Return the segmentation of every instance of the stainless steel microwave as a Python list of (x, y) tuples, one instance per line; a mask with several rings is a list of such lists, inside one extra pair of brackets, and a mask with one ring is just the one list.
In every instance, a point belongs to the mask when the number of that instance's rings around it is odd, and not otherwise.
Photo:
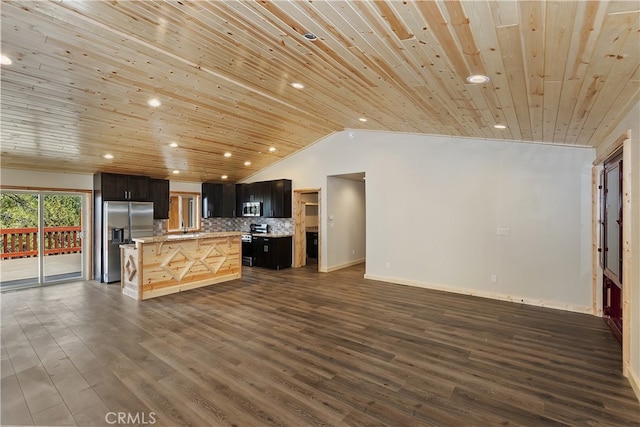
[(262, 216), (262, 202), (243, 202), (242, 207), (242, 217), (258, 217)]

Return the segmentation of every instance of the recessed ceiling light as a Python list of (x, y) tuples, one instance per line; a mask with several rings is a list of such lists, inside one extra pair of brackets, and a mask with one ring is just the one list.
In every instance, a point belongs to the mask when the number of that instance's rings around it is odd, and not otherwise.
[(315, 41), (319, 38), (314, 34), (309, 32), (303, 35), (305, 39), (309, 40), (310, 41)]
[(5, 65), (11, 65), (12, 63), (12, 61), (8, 56), (4, 55), (0, 55), (0, 64)]
[(244, 164), (246, 166), (250, 166), (251, 164), (251, 162), (249, 161), (245, 161)]
[(173, 173), (174, 174), (178, 174), (181, 172), (178, 170), (173, 170), (172, 174)]
[(507, 127), (507, 126), (499, 124), (497, 124), (493, 126), (495, 127), (493, 128), (500, 129), (506, 129)]
[(224, 157), (228, 158), (232, 156), (233, 155), (229, 152), (225, 152), (224, 155)]
[(228, 179), (228, 176), (226, 175), (223, 175), (222, 174), (221, 179), (225, 180)]
[(360, 120), (359, 121), (363, 122), (367, 122), (367, 119), (363, 117), (358, 119)]
[(470, 83), (479, 84), (486, 83), (490, 81), (490, 79), (488, 76), (480, 75), (471, 75), (466, 78), (466, 80)]
[(171, 142), (169, 145), (174, 148), (178, 147), (178, 144), (175, 142)]
[(105, 153), (103, 157), (106, 159), (112, 159), (115, 157), (111, 154), (107, 153), (106, 155)]
[(292, 83), (291, 82), (291, 86), (297, 89), (303, 89), (306, 87), (303, 84), (296, 82)]
[(269, 152), (275, 152), (276, 150), (276, 148), (274, 147), (270, 147), (269, 150)]
[(148, 100), (148, 105), (152, 107), (158, 107), (162, 104), (161, 103), (157, 98), (153, 98)]

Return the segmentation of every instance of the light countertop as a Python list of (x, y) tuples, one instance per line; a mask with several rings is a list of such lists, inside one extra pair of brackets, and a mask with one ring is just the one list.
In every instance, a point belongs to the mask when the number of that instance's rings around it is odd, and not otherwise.
[(201, 232), (181, 234), (173, 234), (153, 236), (131, 239), (135, 242), (140, 243), (152, 243), (181, 240), (193, 240), (211, 238), (240, 236), (245, 233), (238, 231), (226, 231), (224, 232)]
[(291, 233), (253, 233), (252, 236), (259, 237), (275, 238), (286, 237), (291, 237), (295, 234)]

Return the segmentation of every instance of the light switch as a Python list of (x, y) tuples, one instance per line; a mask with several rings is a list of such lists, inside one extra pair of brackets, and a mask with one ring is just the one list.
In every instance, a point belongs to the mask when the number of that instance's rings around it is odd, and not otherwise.
[(498, 227), (497, 230), (497, 235), (500, 236), (509, 236), (510, 234), (510, 229), (507, 227)]

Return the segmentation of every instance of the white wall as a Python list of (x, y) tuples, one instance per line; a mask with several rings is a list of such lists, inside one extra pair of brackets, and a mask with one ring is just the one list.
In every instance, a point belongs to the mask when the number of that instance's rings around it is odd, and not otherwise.
[(625, 227), (629, 226), (631, 230), (631, 252), (632, 256), (631, 275), (631, 283), (623, 284), (625, 291), (631, 293), (630, 304), (630, 330), (629, 334), (630, 358), (628, 366), (628, 376), (637, 396), (640, 400), (640, 178), (640, 103), (637, 103), (633, 109), (607, 137), (598, 150), (598, 155), (607, 152), (612, 144), (623, 134), (629, 130), (631, 131), (631, 143), (625, 146), (625, 150), (630, 149), (631, 153), (631, 164), (623, 164), (624, 169), (630, 168), (632, 178), (631, 183), (631, 207), (632, 215), (629, 221), (623, 219)]
[(366, 226), (365, 186), (364, 182), (336, 177), (327, 177), (327, 243), (324, 247), (327, 271), (363, 262), (365, 258)]
[(39, 189), (41, 188), (50, 189), (62, 189), (93, 190), (93, 175), (89, 174), (80, 174), (62, 173), (38, 171), (32, 171), (4, 168), (0, 168), (0, 185), (5, 186), (16, 186)]
[[(292, 178), (294, 188), (322, 188), (322, 209), (327, 205), (327, 176), (364, 171), (366, 175), (366, 277), (371, 278), (554, 307), (583, 312), (591, 312), (591, 164), (595, 156), (593, 149), (443, 137), (375, 132), (345, 131), (333, 135), (251, 177), (255, 181), (282, 178)], [(328, 235), (327, 211), (320, 213), (323, 250), (341, 244), (342, 235)], [(510, 236), (496, 236), (498, 226), (509, 228)], [(496, 275), (497, 283), (491, 283), (491, 275)], [(323, 253), (323, 262), (331, 258)]]
[(170, 192), (176, 192), (197, 193), (201, 193), (202, 183), (198, 182), (170, 181)]

